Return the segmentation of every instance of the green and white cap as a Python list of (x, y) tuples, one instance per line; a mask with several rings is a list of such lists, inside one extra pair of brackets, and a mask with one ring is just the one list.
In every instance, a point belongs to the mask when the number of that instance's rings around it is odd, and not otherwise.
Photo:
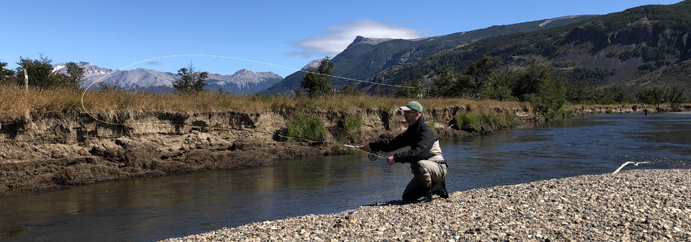
[(423, 109), (422, 105), (419, 102), (415, 101), (410, 101), (407, 105), (399, 108), (401, 110), (406, 111), (410, 110), (414, 110), (420, 113), (422, 113)]

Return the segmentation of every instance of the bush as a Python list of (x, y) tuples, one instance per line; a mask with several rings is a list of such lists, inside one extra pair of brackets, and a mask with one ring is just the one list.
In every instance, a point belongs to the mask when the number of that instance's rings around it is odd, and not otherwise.
[(337, 140), (343, 140), (349, 138), (353, 138), (359, 134), (362, 121), (361, 116), (348, 114), (339, 122), (339, 127), (335, 135)]
[(571, 109), (567, 109), (563, 108), (558, 111), (556, 117), (564, 119), (574, 117), (576, 114), (575, 110)]
[(480, 115), (472, 113), (464, 113), (462, 114), (456, 115), (455, 119), (456, 121), (457, 126), (462, 130), (468, 131), (471, 132), (479, 131), (481, 128), (481, 119)]
[(315, 143), (319, 143), (323, 142), (326, 138), (326, 134), (327, 132), (326, 128), (317, 117), (304, 115), (300, 114), (295, 114), (292, 118), (287, 127), (286, 136), (288, 140), (294, 140), (311, 142)]
[(505, 111), (504, 114), (505, 120), (506, 118), (507, 126), (512, 126), (516, 124), (516, 118), (514, 113), (507, 111)]
[(355, 115), (349, 115), (351, 114), (347, 115), (346, 116), (344, 120), (344, 130), (345, 130), (347, 134), (353, 134), (358, 132), (360, 128), (362, 120), (361, 116)]
[(455, 121), (459, 129), (471, 132), (488, 132), (495, 131), (502, 128), (511, 126), (515, 124), (516, 120), (515, 115), (509, 111), (505, 111), (499, 114), (483, 110), (478, 113), (467, 113), (459, 114), (455, 116)]

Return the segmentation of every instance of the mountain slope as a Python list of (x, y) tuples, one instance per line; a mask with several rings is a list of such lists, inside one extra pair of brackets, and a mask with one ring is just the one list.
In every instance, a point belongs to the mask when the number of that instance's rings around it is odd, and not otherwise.
[[(489, 37), (556, 27), (594, 17), (594, 15), (583, 15), (581, 16), (573, 16), (508, 25), (494, 26), (483, 29), (441, 36), (411, 40), (399, 39), (385, 39), (367, 38), (359, 36), (342, 52), (335, 56), (332, 60), (334, 64), (333, 75), (358, 80), (364, 80), (389, 67), (411, 62), (428, 57), (442, 50), (450, 49), (460, 45), (472, 42)], [(298, 71), (288, 76), (283, 80), (264, 92), (269, 94), (288, 93), (301, 87), (302, 78), (306, 71)], [(349, 83), (346, 79), (335, 80), (337, 88)], [(314, 69), (307, 67), (302, 70)]]
[[(453, 49), (442, 51), (430, 57), (411, 63), (395, 66), (379, 73), (368, 81), (390, 84), (400, 84), (412, 80), (428, 80), (433, 74), (434, 69), (438, 67), (451, 67), (458, 72), (485, 55), (502, 58), (504, 69), (526, 66), (536, 62), (551, 65), (570, 81), (588, 80), (594, 84), (601, 85), (610, 84), (636, 77), (669, 65), (683, 62), (691, 58), (691, 41), (688, 36), (691, 31), (691, 0), (672, 5), (653, 5), (634, 8), (625, 11), (592, 18), (569, 25), (549, 29), (489, 38)], [(364, 85), (368, 92), (391, 91), (390, 88), (378, 85)]]
[(617, 87), (625, 89), (648, 88), (656, 86), (679, 87), (683, 88), (687, 90), (691, 90), (691, 66), (691, 60), (686, 60), (686, 61), (666, 66), (652, 72), (614, 84), (612, 87)]

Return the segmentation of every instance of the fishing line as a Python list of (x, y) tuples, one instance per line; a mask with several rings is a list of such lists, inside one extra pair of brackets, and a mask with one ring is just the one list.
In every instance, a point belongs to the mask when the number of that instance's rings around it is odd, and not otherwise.
[[(249, 59), (217, 55), (197, 54), (181, 54), (179, 55), (172, 55), (156, 57), (135, 62), (131, 64), (122, 67), (98, 79), (87, 86), (81, 96), (81, 102), (82, 108), (87, 115), (93, 119), (104, 124), (125, 126), (125, 123), (115, 123), (99, 119), (89, 112), (85, 106), (84, 98), (87, 92), (93, 85), (102, 81), (107, 77), (119, 71), (139, 64), (156, 60), (177, 57), (208, 57), (226, 59), (230, 59), (254, 63), (302, 72), (307, 73), (312, 70), (299, 69), (280, 65), (271, 63), (254, 60)], [(332, 78), (333, 78), (364, 83), (387, 86), (405, 88), (413, 88), (413, 87), (389, 84), (380, 83), (361, 80), (339, 76), (331, 75), (325, 75)], [(146, 124), (144, 123), (129, 123), (132, 124)]]

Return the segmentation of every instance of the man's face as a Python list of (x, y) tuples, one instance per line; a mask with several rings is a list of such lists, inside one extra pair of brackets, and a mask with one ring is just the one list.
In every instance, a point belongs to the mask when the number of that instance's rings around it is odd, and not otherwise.
[(406, 110), (408, 111), (404, 111), (404, 115), (406, 122), (410, 125), (414, 124), (416, 122), (420, 115), (421, 114), (414, 110)]

